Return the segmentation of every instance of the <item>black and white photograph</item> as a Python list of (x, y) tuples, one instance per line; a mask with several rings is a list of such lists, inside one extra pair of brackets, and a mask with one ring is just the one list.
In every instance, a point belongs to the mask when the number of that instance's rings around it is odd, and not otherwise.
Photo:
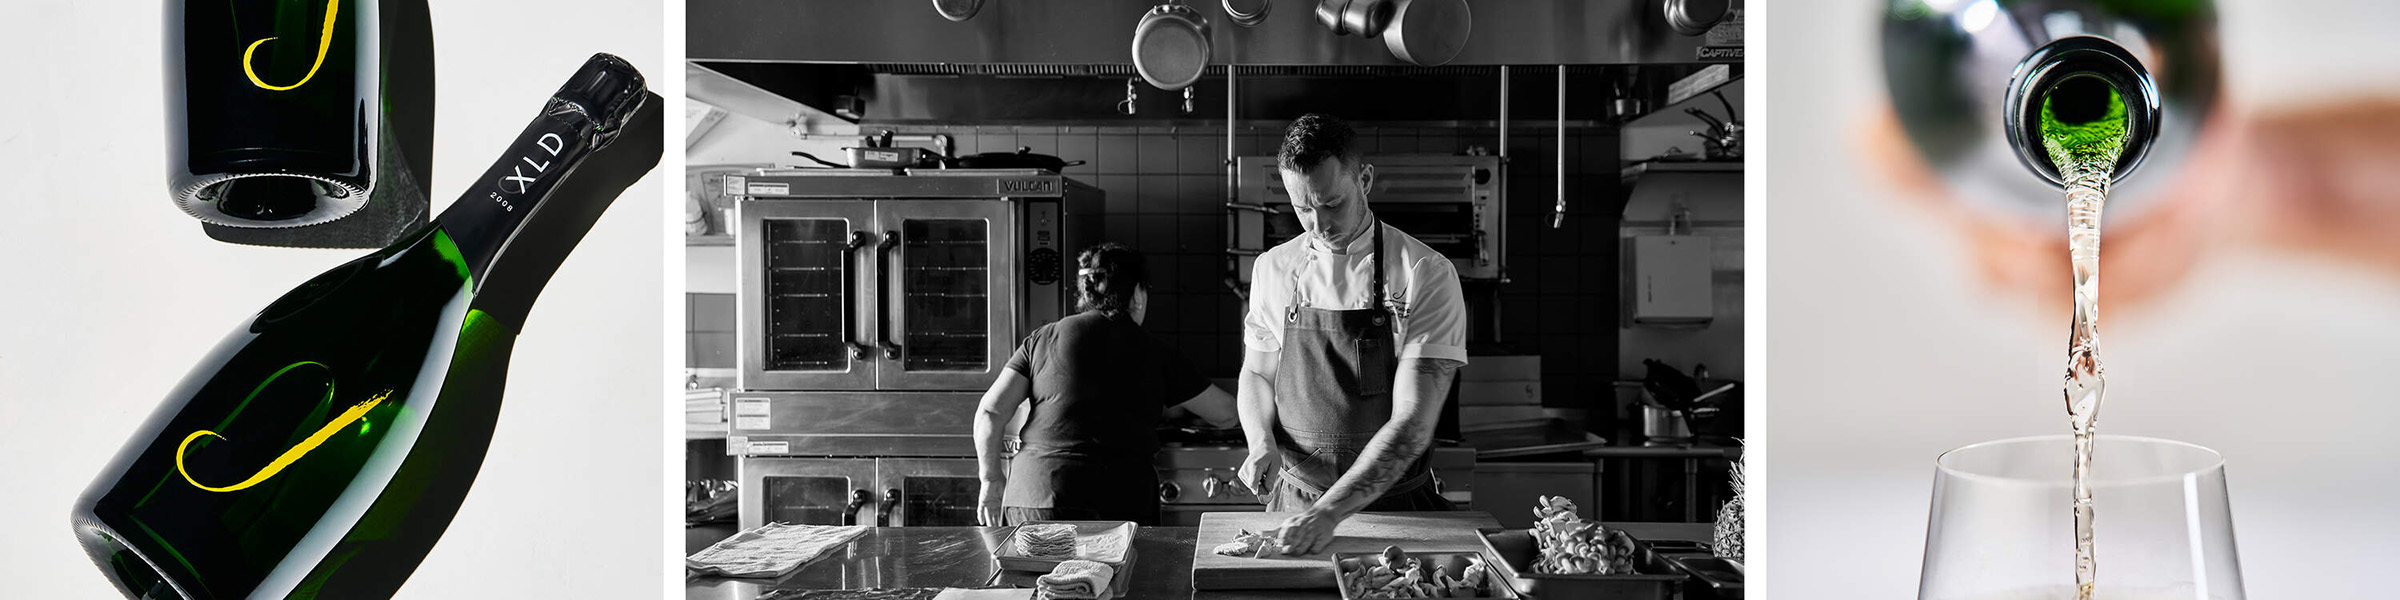
[(711, 0), (686, 5), (686, 446), (686, 599), (857, 597), (1062, 598), (1742, 597), (1744, 386), (1744, 24), (1742, 3), (1401, 0), (1302, 2), (874, 2)]

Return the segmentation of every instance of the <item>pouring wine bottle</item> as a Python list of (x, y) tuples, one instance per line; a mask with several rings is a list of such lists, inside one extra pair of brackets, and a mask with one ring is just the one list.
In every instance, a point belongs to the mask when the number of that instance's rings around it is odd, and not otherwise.
[(378, 598), (393, 595), (448, 527), (478, 471), (497, 418), (512, 342), (541, 287), (611, 201), (658, 162), (663, 138), (659, 102), (627, 62), (604, 53), (593, 57), (552, 97), (508, 151), (445, 212), (395, 244), (315, 277), (256, 313), (203, 359), (120, 451), (75, 505), (72, 525), (83, 547), (119, 592), (138, 598)]

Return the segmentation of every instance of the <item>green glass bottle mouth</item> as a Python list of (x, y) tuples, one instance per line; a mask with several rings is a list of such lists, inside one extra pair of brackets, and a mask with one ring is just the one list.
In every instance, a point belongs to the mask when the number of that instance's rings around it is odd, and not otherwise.
[(2040, 47), (2021, 62), (2012, 77), (2002, 117), (2007, 140), (2025, 166), (2054, 186), (2065, 187), (2067, 164), (2094, 160), (2109, 162), (2111, 180), (2122, 180), (2139, 167), (2160, 127), (2161, 96), (2151, 76), (2131, 54), (2113, 41), (2094, 36), (2067, 36)]
[(2053, 165), (2067, 166), (2098, 163), (2113, 166), (2125, 148), (2128, 131), (2128, 113), (2123, 94), (2103, 77), (2077, 74), (2062, 79), (2043, 93), (2038, 131), (2046, 155)]

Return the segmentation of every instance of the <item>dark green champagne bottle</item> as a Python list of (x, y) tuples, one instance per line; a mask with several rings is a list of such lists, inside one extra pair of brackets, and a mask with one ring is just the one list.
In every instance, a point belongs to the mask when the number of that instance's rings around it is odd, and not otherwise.
[(463, 500), (490, 443), (514, 336), (542, 285), (611, 201), (658, 162), (663, 138), (659, 102), (625, 61), (603, 53), (586, 62), (490, 170), (440, 216), (392, 246), (322, 274), (275, 301), (238, 328), (193, 369), (80, 498), (73, 515), (73, 530), (90, 556), (122, 593), (143, 598), (376, 598), (392, 596), (438, 540)]
[(167, 31), (170, 188), (179, 206), (204, 222), (237, 227), (292, 227), (322, 223), (345, 217), (365, 205), (380, 175), (375, 172), (383, 131), (379, 0), (170, 0)]

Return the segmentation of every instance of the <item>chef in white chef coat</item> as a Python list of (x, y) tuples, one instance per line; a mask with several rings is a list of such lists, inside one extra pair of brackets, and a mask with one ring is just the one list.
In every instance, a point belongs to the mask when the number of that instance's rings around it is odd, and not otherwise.
[(1433, 432), (1456, 369), (1464, 365), (1467, 311), (1453, 263), (1424, 243), (1377, 220), (1368, 200), (1375, 169), (1356, 151), (1354, 129), (1336, 118), (1311, 113), (1291, 123), (1279, 151), (1279, 170), (1294, 212), (1306, 232), (1258, 256), (1244, 326), (1244, 358), (1237, 402), (1250, 453), (1238, 473), (1243, 484), (1263, 498), (1271, 511), (1298, 512), (1278, 529), (1278, 542), (1287, 553), (1310, 554), (1327, 546), (1339, 522), (1361, 511), (1429, 511), (1454, 509), (1432, 486), (1429, 461)]

